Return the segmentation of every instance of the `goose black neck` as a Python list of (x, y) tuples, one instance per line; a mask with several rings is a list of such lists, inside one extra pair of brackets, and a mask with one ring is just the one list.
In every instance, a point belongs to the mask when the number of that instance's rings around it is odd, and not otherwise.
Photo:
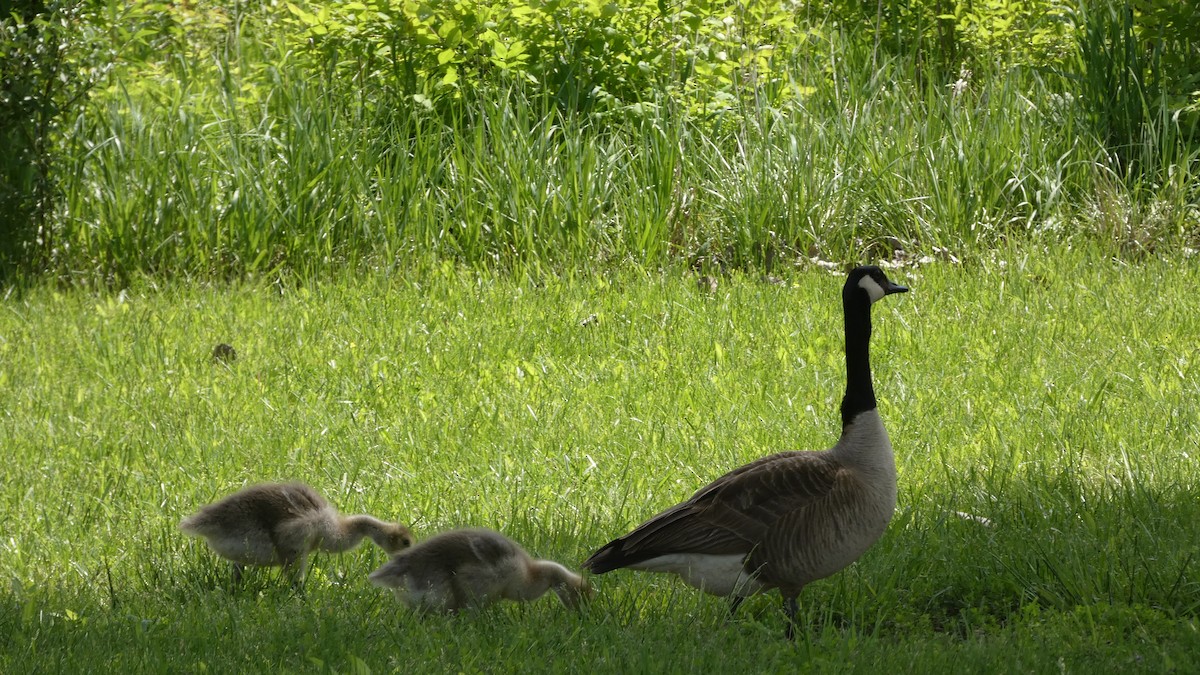
[(848, 426), (860, 413), (875, 409), (877, 404), (873, 388), (869, 357), (869, 344), (871, 333), (870, 301), (866, 294), (858, 289), (848, 289), (843, 298), (845, 325), (845, 347), (847, 374), (847, 385), (841, 408), (843, 427)]

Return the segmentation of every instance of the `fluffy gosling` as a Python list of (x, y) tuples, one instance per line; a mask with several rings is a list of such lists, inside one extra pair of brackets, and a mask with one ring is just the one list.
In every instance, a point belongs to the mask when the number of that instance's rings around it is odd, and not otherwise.
[(355, 547), (367, 536), (389, 554), (395, 554), (412, 545), (413, 537), (404, 524), (385, 522), (368, 515), (343, 516), (322, 496), (306, 484), (291, 482), (253, 485), (206, 506), (180, 522), (179, 527), (185, 534), (204, 538), (216, 553), (232, 562), (234, 582), (240, 581), (244, 565), (281, 566), (297, 586), (304, 580), (309, 553), (319, 549), (328, 552), (343, 552)]
[(482, 607), (502, 599), (522, 602), (536, 599), (552, 589), (567, 607), (575, 608), (592, 595), (592, 589), (584, 578), (556, 562), (534, 559), (519, 545), (498, 532), (481, 528), (453, 530), (438, 534), (399, 554), (370, 575), (369, 579), (375, 585), (393, 590), (396, 597), (416, 610), (454, 613), (469, 607)]

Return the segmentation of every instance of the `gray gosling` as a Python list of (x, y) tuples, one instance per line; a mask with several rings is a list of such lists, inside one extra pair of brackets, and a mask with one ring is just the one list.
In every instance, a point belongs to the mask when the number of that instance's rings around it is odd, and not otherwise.
[(556, 562), (534, 559), (519, 545), (498, 532), (480, 527), (447, 531), (434, 536), (399, 554), (368, 577), (374, 585), (392, 590), (398, 599), (420, 612), (455, 613), (463, 609), (483, 607), (502, 599), (521, 602), (537, 599), (549, 590), (554, 591), (566, 607), (575, 608), (592, 595), (592, 589), (584, 578)]
[(787, 618), (786, 637), (793, 638), (798, 593), (810, 582), (832, 575), (855, 561), (881, 537), (893, 514), (897, 497), (897, 475), (892, 447), (877, 409), (868, 354), (872, 304), (891, 294), (908, 291), (890, 281), (879, 267), (865, 266), (851, 270), (843, 288), (847, 382), (841, 409), (841, 435), (830, 450), (814, 452), (784, 452), (765, 457), (730, 471), (699, 490), (690, 498), (654, 516), (629, 533), (601, 547), (582, 566), (598, 575), (620, 568), (677, 574), (687, 584), (711, 594), (731, 597), (731, 615), (748, 595), (779, 588)]
[(292, 482), (253, 485), (206, 506), (180, 522), (179, 527), (185, 534), (204, 538), (216, 553), (232, 562), (234, 583), (241, 579), (244, 566), (281, 566), (295, 587), (302, 582), (306, 573), (309, 554), (318, 549), (327, 552), (344, 552), (357, 546), (364, 537), (369, 538), (390, 555), (410, 547), (414, 538), (404, 524), (385, 522), (368, 515), (343, 516), (322, 496), (306, 484)]

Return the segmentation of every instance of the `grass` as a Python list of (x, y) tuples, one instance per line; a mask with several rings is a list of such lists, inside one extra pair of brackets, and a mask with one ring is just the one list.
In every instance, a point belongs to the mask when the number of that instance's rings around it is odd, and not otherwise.
[[(1200, 159), (1188, 118), (1160, 99), (1146, 100), (1109, 76), (1126, 70), (1101, 58), (1052, 69), (982, 65), (955, 83), (927, 81), (917, 60), (880, 56), (865, 35), (821, 25), (773, 58), (786, 77), (788, 96), (746, 84), (727, 92), (731, 109), (698, 117), (664, 96), (591, 114), (556, 106), (554, 99), (501, 79), (475, 82), (456, 103), (431, 111), (405, 97), (389, 95), (389, 81), (348, 83), (318, 65), (277, 20), (282, 7), (239, 8), (236, 22), (217, 10), (190, 18), (189, 30), (157, 49), (136, 50), (100, 84), (57, 147), (58, 206), (31, 252), (31, 277), (47, 274), (70, 283), (118, 287), (142, 275), (223, 280), (288, 272), (307, 277), (336, 275), (347, 269), (402, 269), (431, 255), (473, 265), (533, 270), (624, 262), (758, 270), (817, 253), (830, 260), (887, 255), (892, 241), (921, 254), (948, 248), (959, 254), (1012, 241), (1102, 244), (1114, 250), (1157, 251), (1197, 246), (1200, 230), (1197, 191)], [(1139, 111), (1137, 119), (1106, 124), (1108, 101)], [(1095, 40), (1133, 40), (1129, 33), (1079, 35), (1084, 54)], [(1108, 133), (1113, 123), (1125, 129), (1119, 139)]]
[[(859, 563), (801, 594), (802, 639), (787, 644), (776, 595), (753, 599), (728, 623), (724, 604), (663, 577), (621, 571), (595, 579), (600, 596), (582, 615), (566, 611), (553, 598), (451, 618), (415, 619), (364, 579), (385, 557), (371, 545), (339, 556), (317, 556), (302, 598), (268, 572), (231, 593), (226, 566), (175, 529), (179, 517), (246, 482), (292, 477), (310, 482), (343, 509), (411, 521), (419, 536), (464, 523), (500, 527), (536, 554), (576, 566), (590, 551), (729, 468), (777, 449), (826, 448), (836, 436), (836, 409), (843, 383), (838, 278), (813, 269), (786, 270), (783, 286), (734, 273), (709, 297), (681, 270), (523, 276), (466, 271), (448, 263), (430, 263), (420, 273), (349, 276), (320, 283), (211, 285), (136, 281), (120, 293), (59, 292), (47, 284), (3, 299), (0, 315), (0, 443), (9, 459), (0, 466), (0, 671), (477, 671), (726, 672), (902, 670), (972, 672), (1192, 671), (1198, 667), (1200, 420), (1196, 377), (1200, 303), (1189, 282), (1199, 271), (1195, 258), (1155, 258), (1132, 265), (1071, 249), (1022, 252), (893, 272), (913, 290), (877, 307), (873, 358), (881, 407), (896, 449), (901, 479), (900, 507), (887, 534)], [(209, 361), (212, 346), (233, 343), (240, 357), (228, 366)], [(991, 526), (960, 518), (955, 511), (988, 518)]]

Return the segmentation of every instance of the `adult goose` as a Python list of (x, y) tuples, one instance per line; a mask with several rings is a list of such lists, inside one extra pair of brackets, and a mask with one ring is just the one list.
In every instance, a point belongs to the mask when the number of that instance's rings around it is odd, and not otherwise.
[(240, 580), (244, 565), (281, 566), (291, 577), (293, 585), (299, 585), (305, 575), (308, 555), (313, 551), (342, 552), (354, 548), (365, 538), (370, 538), (387, 553), (394, 554), (410, 546), (413, 540), (409, 529), (404, 524), (385, 522), (368, 515), (343, 516), (323, 497), (308, 485), (298, 482), (255, 484), (206, 506), (180, 522), (179, 527), (185, 534), (205, 538), (215, 553), (233, 562), (233, 580)]
[(572, 608), (591, 595), (591, 588), (582, 577), (556, 562), (534, 559), (519, 545), (498, 532), (483, 528), (466, 528), (440, 533), (399, 554), (370, 575), (369, 579), (375, 585), (392, 590), (399, 599), (420, 611), (456, 612), (469, 607), (481, 607), (501, 599), (520, 602), (534, 600), (550, 590), (554, 591), (565, 605)]
[(841, 406), (842, 432), (835, 446), (825, 451), (776, 453), (737, 468), (697, 491), (691, 498), (656, 515), (626, 535), (606, 544), (584, 562), (583, 567), (598, 575), (619, 568), (674, 573), (690, 585), (714, 595), (732, 597), (731, 614), (748, 595), (779, 588), (787, 618), (786, 637), (793, 638), (798, 595), (806, 584), (838, 572), (861, 556), (884, 532), (893, 514), (897, 496), (896, 473), (893, 451), (877, 409), (869, 361), (870, 305), (888, 295), (908, 290), (891, 282), (878, 266), (860, 266), (850, 271), (842, 292), (844, 316), (847, 383)]

